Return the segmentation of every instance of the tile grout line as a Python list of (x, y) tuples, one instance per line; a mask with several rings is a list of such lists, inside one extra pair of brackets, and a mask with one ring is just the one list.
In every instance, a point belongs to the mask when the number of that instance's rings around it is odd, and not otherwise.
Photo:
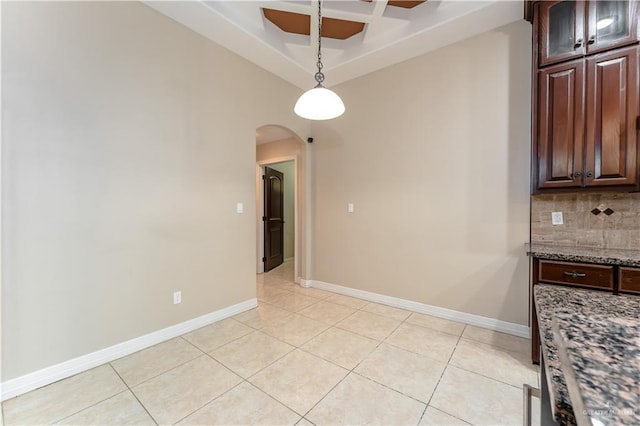
[(344, 369), (347, 371), (347, 372), (343, 378), (341, 379), (333, 386), (314, 404), (313, 405), (303, 416), (306, 420), (306, 416), (319, 404), (341, 383), (348, 377), (351, 372), (352, 371)]
[(123, 383), (124, 383), (128, 390), (138, 402), (145, 411), (156, 425), (160, 424), (159, 423), (152, 414), (151, 414), (147, 408), (138, 397), (133, 390), (116, 369), (110, 362), (109, 364), (112, 369), (118, 376)]
[[(222, 393), (186, 415), (177, 421), (177, 423), (192, 415), (206, 406), (229, 392), (245, 382), (254, 387), (255, 387), (293, 412), (299, 415), (299, 414), (286, 405), (276, 399), (271, 395), (258, 388), (246, 378), (237, 373), (220, 361), (213, 357), (210, 353), (227, 345), (251, 334), (257, 332), (278, 340), (293, 347), (290, 351), (273, 361), (270, 365), (281, 359), (288, 354), (294, 351), (297, 347), (267, 334), (262, 331), (243, 323), (230, 316), (229, 318), (252, 329), (249, 333), (243, 335), (216, 347), (207, 353), (202, 349), (184, 337), (186, 335), (180, 335), (179, 337), (201, 352), (201, 355), (183, 363), (154, 377), (154, 378), (166, 373), (195, 359), (202, 357), (203, 355), (208, 357), (236, 376), (242, 379), (239, 383), (233, 386)], [(267, 365), (253, 374), (249, 378), (268, 367)], [(151, 379), (148, 379), (136, 385), (137, 386)], [(155, 418), (152, 418), (155, 422)]]
[[(209, 404), (223, 396), (243, 383), (246, 382), (246, 379), (235, 372), (221, 362), (214, 358), (210, 354), (205, 352), (204, 355), (212, 360), (227, 370), (232, 374), (240, 378), (241, 381), (205, 403), (191, 412), (174, 422), (173, 424), (176, 424), (190, 416), (194, 414)], [(219, 346), (221, 347), (225, 345)]]
[(397, 389), (393, 388), (386, 384), (378, 381), (374, 379), (363, 375), (356, 371), (353, 370), (349, 372), (366, 380), (370, 381), (387, 389), (393, 392), (401, 395), (411, 399), (417, 402), (426, 406), (429, 405), (425, 401), (417, 399), (417, 398), (407, 394)]
[[(443, 370), (434, 387), (432, 392), (427, 401), (424, 409), (417, 423), (419, 425), (423, 418), (429, 405), (432, 398), (435, 393), (448, 364), (448, 361), (447, 361)], [(405, 350), (410, 353), (415, 353), (416, 355), (423, 356), (428, 359), (435, 361), (442, 362), (437, 360), (436, 360), (419, 353), (408, 350), (404, 348), (401, 348), (391, 343), (386, 342), (387, 339), (385, 339), (385, 343), (389, 345), (400, 349)], [(403, 324), (407, 324), (416, 325), (409, 322), (408, 321), (414, 313), (408, 315), (396, 329), (396, 330)], [(451, 357), (466, 327), (465, 325), (457, 340), (451, 355), (449, 356)]]
[(456, 349), (461, 340), (468, 340), (477, 344), (478, 343), (498, 349), (500, 351), (510, 353), (523, 354), (520, 352), (511, 350), (493, 345), (483, 342), (468, 338), (469, 337), (463, 337), (464, 331), (466, 329), (466, 325), (462, 333), (459, 338), (448, 362), (447, 361), (447, 366), (450, 365), (455, 368), (457, 368), (467, 372), (481, 376), (491, 380), (514, 387), (519, 390), (523, 389), (520, 387), (496, 378), (488, 376), (484, 374), (459, 366), (450, 363), (451, 359), (452, 359)]
[[(313, 353), (308, 350), (301, 347), (297, 348), (297, 349), (322, 360), (328, 362), (349, 372), (353, 372), (353, 370), (359, 366), (361, 362), (378, 348), (383, 342), (381, 341), (377, 341), (377, 344), (363, 359), (356, 363), (356, 364), (353, 368), (349, 369), (331, 360), (325, 358), (317, 354)], [(344, 331), (349, 331), (336, 328), (339, 330)], [(365, 336), (357, 335), (361, 337)], [(334, 326), (330, 328), (335, 328)], [(375, 340), (374, 338), (370, 340)], [(355, 332), (354, 334), (358, 335)]]
[[(207, 353), (202, 351), (201, 349), (194, 345), (193, 346), (201, 352), (198, 356), (183, 362), (171, 368), (145, 380), (130, 386), (120, 377), (127, 387), (149, 415), (156, 424), (159, 425), (158, 421), (151, 414), (148, 410), (146, 406), (142, 403), (133, 389), (135, 387), (137, 387), (154, 379), (176, 369), (185, 365), (190, 362), (202, 357), (209, 355)], [(116, 369), (116, 374), (120, 375)], [(115, 370), (116, 367), (110, 366)], [(182, 338), (182, 335), (177, 337)]]
[[(287, 352), (263, 367), (252, 373), (252, 374), (245, 378), (231, 369), (230, 367), (224, 366), (235, 374), (239, 376), (249, 383), (253, 383), (248, 380), (253, 377), (272, 365), (279, 361), (286, 356), (300, 348), (280, 340), (269, 335), (265, 333), (261, 333), (266, 336), (272, 338), (288, 345), (294, 348)], [(222, 361), (218, 360), (212, 355), (208, 353), (205, 355), (208, 355), (215, 360), (223, 365), (225, 364)]]
[(295, 423), (298, 423), (304, 416), (294, 409), (290, 407), (282, 401), (281, 401), (273, 395), (272, 395), (265, 390), (255, 384), (247, 380), (244, 381), (269, 397), (297, 415), (301, 417), (302, 418)]
[[(439, 378), (429, 399), (420, 419), (421, 422), (427, 409), (430, 405), (431, 401), (437, 390), (444, 375), (456, 349), (458, 344), (462, 338), (463, 333), (466, 328), (466, 324), (462, 330), (451, 353)], [(459, 417), (454, 416), (447, 412), (439, 410), (453, 417), (457, 418)], [(436, 407), (432, 407), (436, 409)]]
[[(228, 317), (221, 321), (213, 323), (195, 330), (191, 332), (178, 336), (182, 338), (198, 349), (205, 354), (212, 351), (216, 350), (228, 344), (236, 341), (252, 333), (257, 330), (250, 326), (245, 324), (238, 320), (236, 320), (232, 317)], [(208, 327), (218, 324), (223, 321), (228, 319), (232, 319), (241, 325), (252, 329), (248, 332), (239, 336), (235, 337), (228, 341), (217, 346), (216, 346), (208, 351), (206, 351), (184, 337), (188, 334), (190, 334), (202, 329)]]
[[(361, 360), (351, 369), (348, 372), (342, 380), (341, 380), (333, 387), (308, 411), (302, 416), (306, 420), (306, 416), (330, 393), (352, 373), (362, 378), (377, 384), (395, 393), (402, 395), (422, 404), (425, 404), (425, 409), (422, 414), (419, 421), (421, 420), (429, 404), (415, 398), (368, 377), (361, 375), (354, 370), (367, 358), (384, 343), (385, 343), (402, 350), (436, 361), (442, 362), (423, 355), (397, 346), (387, 342), (387, 339), (404, 323), (439, 332), (440, 333), (452, 335), (458, 337), (454, 349), (445, 364), (443, 371), (440, 376), (441, 379), (452, 356), (466, 326), (465, 324), (461, 333), (457, 335), (433, 328), (411, 323), (411, 322), (406, 321), (414, 314), (409, 311), (408, 315), (404, 319), (400, 320), (387, 315), (377, 313), (363, 310), (374, 302), (369, 302), (357, 308), (344, 304), (340, 304), (326, 300), (331, 296), (321, 300), (332, 303), (354, 309), (354, 312), (332, 325), (327, 329), (318, 334), (296, 348), (306, 353), (317, 357), (343, 369), (344, 367), (332, 361), (310, 352), (302, 347), (304, 345), (315, 338), (319, 335), (333, 328), (336, 329), (352, 333), (378, 342), (376, 346)], [(347, 329), (341, 328), (337, 325), (359, 312), (364, 312), (388, 319), (399, 321), (395, 328), (390, 332), (381, 340), (375, 339)], [(430, 401), (440, 380), (439, 379), (428, 401)], [(394, 309), (405, 310), (398, 308), (390, 307)], [(303, 314), (300, 314), (297, 310), (298, 314), (307, 317)], [(363, 300), (363, 299), (354, 298), (354, 299)], [(307, 307), (300, 309), (303, 310), (307, 308)], [(348, 298), (352, 296), (344, 296)]]
[[(424, 404), (424, 402), (403, 393), (362, 375), (354, 371), (359, 365), (384, 343), (388, 344), (392, 346), (420, 356), (424, 355), (413, 351), (402, 348), (387, 342), (387, 339), (404, 323), (445, 334), (456, 336), (457, 339), (452, 351), (439, 378), (421, 416), (419, 421), (421, 422), (433, 397), (448, 366), (455, 367), (500, 383), (506, 384), (513, 387), (518, 387), (511, 384), (503, 382), (499, 380), (450, 364), (450, 362), (459, 344), (468, 325), (463, 323), (464, 327), (459, 334), (450, 333), (439, 329), (413, 323), (408, 321), (414, 314), (409, 311), (409, 315), (402, 319), (396, 328), (383, 339), (379, 341), (375, 348), (371, 351), (347, 373), (347, 375), (316, 403), (308, 412), (304, 414), (303, 418), (309, 420), (305, 417), (330, 393), (352, 373), (378, 384), (390, 390), (410, 398), (416, 401)], [(321, 333), (323, 333), (332, 328), (354, 333), (352, 330), (342, 329), (337, 325), (360, 311), (369, 313), (387, 318), (398, 319), (389, 316), (363, 310), (368, 306), (375, 302), (370, 302), (358, 308), (347, 305), (342, 305), (356, 310), (352, 314), (332, 325), (326, 330)], [(509, 352), (520, 353), (512, 349), (494, 345), (478, 340), (467, 337), (464, 339), (486, 345)], [(440, 411), (457, 419), (467, 422), (438, 408), (433, 407), (433, 409)], [(344, 368), (330, 360), (320, 357), (320, 358), (337, 366)], [(318, 356), (303, 349), (298, 347), (301, 350), (314, 356)], [(322, 300), (324, 300), (330, 303), (336, 303), (326, 300), (328, 297)], [(357, 335), (363, 336), (361, 333), (355, 333)], [(425, 356), (425, 358), (432, 359), (432, 358)], [(363, 337), (370, 338), (369, 335)], [(400, 308), (391, 307), (399, 310)]]
[(238, 383), (225, 391), (219, 395), (206, 402), (201, 406), (190, 412), (181, 418), (180, 418), (171, 424), (175, 424), (174, 425), (179, 423), (192, 415), (196, 413), (208, 405), (220, 398), (224, 395), (236, 388), (246, 381), (246, 380), (243, 379)]
[(112, 398), (128, 391), (130, 390), (128, 388), (120, 391), (106, 398), (89, 405), (79, 410), (54, 421), (48, 424), (59, 424), (59, 423), (84, 411), (94, 407)]
[[(352, 368), (348, 371), (346, 375), (335, 385), (302, 416), (309, 421), (306, 416), (319, 404), (340, 384), (352, 373), (371, 381), (371, 379), (365, 377), (361, 375), (354, 371), (362, 362), (366, 358), (370, 356), (374, 351), (378, 349), (395, 330), (401, 325), (403, 321), (401, 321), (392, 332), (390, 332), (384, 340), (371, 339), (378, 341), (378, 344), (361, 360)], [(336, 328), (341, 330), (336, 324), (331, 328)], [(384, 386), (396, 392), (399, 392), (395, 390)], [(358, 312), (363, 308), (361, 308), (355, 311)], [(362, 336), (362, 335), (358, 333), (354, 333), (355, 334)], [(363, 336), (368, 338), (372, 339), (367, 336)], [(338, 364), (332, 363), (336, 366)], [(346, 331), (353, 332), (348, 330), (344, 330)], [(331, 361), (325, 360), (331, 363)], [(376, 382), (372, 380), (374, 383), (378, 383)], [(367, 304), (362, 307), (369, 305)], [(300, 349), (304, 351), (301, 347)], [(318, 356), (313, 354), (311, 355)], [(318, 358), (325, 359), (320, 357)], [(338, 367), (345, 368), (340, 366)]]
[[(108, 363), (112, 367), (125, 383), (133, 392), (133, 388), (148, 382), (160, 376), (178, 368), (201, 357), (202, 355), (206, 355), (206, 352), (191, 343), (182, 337), (184, 335), (180, 335), (175, 338), (180, 338), (192, 346), (201, 353), (194, 357), (179, 363), (168, 369), (161, 372), (141, 381), (130, 386), (120, 375), (111, 363), (127, 357), (119, 358), (115, 360)], [(142, 351), (137, 351), (133, 354), (141, 352)], [(167, 341), (159, 343), (160, 344), (164, 343)]]
[[(249, 380), (250, 379), (296, 350), (306, 351), (302, 350), (300, 346), (308, 342), (330, 328), (329, 327), (301, 344), (299, 347), (298, 345), (294, 345), (279, 338), (271, 335), (265, 332), (260, 330), (255, 330), (261, 333), (280, 342), (288, 345), (292, 347), (292, 349), (267, 365), (263, 367), (246, 378), (240, 376), (243, 380), (241, 383), (245, 382), (259, 391), (263, 393), (289, 410), (300, 417), (296, 424), (300, 422), (304, 417), (304, 415), (290, 407), (282, 401), (281, 401), (273, 395), (272, 395)], [(296, 312), (286, 311), (292, 314), (296, 314)], [(286, 310), (286, 309), (278, 307), (280, 309)], [(212, 356), (208, 352), (207, 355)], [(230, 389), (224, 393), (226, 393), (232, 389)], [(228, 366), (227, 368), (232, 371)], [(218, 398), (222, 396), (221, 394)], [(222, 363), (216, 360), (218, 362)]]
[(284, 407), (289, 410), (296, 415), (300, 416), (300, 419), (294, 424), (297, 424), (305, 417), (299, 413), (295, 410), (287, 405), (283, 402), (278, 399), (274, 396), (268, 393), (264, 390), (259, 387), (255, 384), (251, 382), (247, 380), (245, 380), (246, 383), (264, 394), (268, 397), (280, 404)]
[[(514, 388), (519, 390), (522, 391), (522, 387), (506, 382), (502, 380), (497, 379), (469, 369), (455, 365), (452, 364), (451, 366), (458, 369), (462, 370), (466, 372), (471, 373), (490, 380), (497, 382), (501, 384), (507, 385)], [(524, 382), (523, 385), (525, 384)]]
[[(261, 301), (258, 302), (273, 308), (278, 309), (284, 311), (285, 315), (271, 319), (265, 321), (273, 321), (283, 319), (290, 316), (294, 313), (281, 308), (264, 301), (259, 300)], [(236, 319), (236, 321), (238, 321), (249, 327), (253, 328), (256, 331), (262, 331), (262, 329), (266, 326), (262, 325), (260, 328), (256, 328), (256, 327), (242, 321), (243, 320)], [(258, 307), (253, 309), (256, 309), (260, 307), (260, 305), (258, 305)]]
[[(291, 410), (295, 413), (301, 416), (301, 419), (296, 423), (299, 423), (303, 418), (311, 423), (313, 423), (305, 417), (332, 391), (350, 374), (352, 370), (345, 369), (345, 368), (331, 361), (330, 361), (311, 353), (301, 347), (318, 336), (323, 333), (331, 329), (331, 328), (335, 328), (340, 329), (335, 325), (338, 323), (331, 325), (319, 333), (310, 338), (299, 345), (291, 345), (295, 348), (282, 357), (280, 359), (296, 350), (299, 350), (305, 353), (323, 360), (332, 364), (347, 371), (344, 377), (339, 381), (330, 389), (326, 392), (322, 398), (321, 398), (308, 410), (305, 413), (301, 414), (287, 405), (280, 401), (272, 395), (271, 395), (264, 390), (260, 388), (259, 389), (272, 398)], [(344, 319), (349, 317), (357, 312), (361, 309), (351, 308), (356, 310), (352, 313)], [(325, 300), (332, 296), (328, 296), (327, 298), (319, 300), (320, 301), (327, 301)], [(310, 306), (315, 305), (313, 304), (301, 309), (301, 310), (305, 309)], [(295, 312), (293, 313), (298, 315), (305, 316), (296, 312)], [(350, 307), (345, 305), (341, 305), (336, 303), (335, 304), (342, 306)], [(279, 340), (276, 336), (270, 336)], [(381, 344), (379, 342), (376, 348)], [(353, 334), (360, 335), (359, 333), (355, 333)], [(257, 371), (254, 375), (259, 373)], [(332, 301), (327, 303), (333, 303)], [(371, 340), (376, 340), (375, 338)], [(317, 320), (315, 321), (322, 322)], [(374, 348), (372, 351), (376, 349)]]

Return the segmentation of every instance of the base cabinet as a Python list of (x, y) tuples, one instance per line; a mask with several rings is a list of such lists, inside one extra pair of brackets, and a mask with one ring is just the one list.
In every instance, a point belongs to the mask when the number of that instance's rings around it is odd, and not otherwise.
[[(636, 294), (640, 295), (640, 267), (608, 265), (551, 260), (533, 257), (531, 261), (531, 281), (533, 286), (539, 283), (560, 285), (587, 289), (604, 291), (615, 294), (621, 293)], [(531, 353), (532, 363), (540, 364), (540, 340), (538, 322), (533, 297), (533, 287), (531, 293)]]
[(626, 293), (636, 294), (640, 294), (640, 268), (620, 267), (619, 280), (618, 288), (619, 292)]

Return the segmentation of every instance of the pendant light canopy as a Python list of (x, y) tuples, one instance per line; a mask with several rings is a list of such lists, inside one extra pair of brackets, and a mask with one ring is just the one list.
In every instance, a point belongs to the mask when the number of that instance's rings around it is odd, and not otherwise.
[(317, 65), (318, 71), (315, 75), (315, 79), (317, 83), (315, 87), (305, 92), (297, 101), (294, 108), (294, 112), (300, 117), (312, 120), (325, 120), (335, 118), (343, 114), (345, 110), (344, 104), (338, 95), (334, 92), (326, 88), (322, 84), (325, 77), (322, 72), (321, 51), (321, 31), (322, 25), (321, 4), (322, 0), (318, 0), (318, 44)]

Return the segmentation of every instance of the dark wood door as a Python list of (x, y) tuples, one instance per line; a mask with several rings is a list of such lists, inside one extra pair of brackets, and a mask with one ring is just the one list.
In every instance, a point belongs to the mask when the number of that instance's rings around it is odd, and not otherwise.
[(638, 40), (638, 1), (620, 1), (592, 1), (588, 2), (587, 36), (586, 49), (588, 54), (604, 51), (634, 43)]
[(538, 123), (537, 134), (537, 167), (538, 189), (551, 188), (578, 187), (583, 185), (582, 171), (583, 167), (584, 121), (584, 105), (583, 100), (585, 62), (582, 59), (552, 66), (538, 71), (538, 94), (537, 119)]
[(266, 272), (282, 264), (284, 259), (284, 222), (283, 218), (284, 210), (284, 177), (283, 173), (265, 166), (264, 183), (264, 208), (265, 216), (263, 217), (264, 225), (264, 268)]
[(538, 21), (537, 25), (539, 38), (538, 42), (539, 62), (540, 66), (559, 62), (584, 55), (585, 51), (584, 27), (585, 21), (585, 2), (581, 0), (577, 1), (563, 0), (565, 1), (546, 1), (538, 3)]
[(638, 134), (637, 125), (639, 94), (638, 77), (638, 46), (623, 48), (587, 59), (586, 138), (586, 186), (617, 185), (635, 185), (638, 177)]

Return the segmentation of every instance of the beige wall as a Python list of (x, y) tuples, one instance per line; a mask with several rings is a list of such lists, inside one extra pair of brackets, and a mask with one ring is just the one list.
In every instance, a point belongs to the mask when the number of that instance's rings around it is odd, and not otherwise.
[(262, 144), (256, 146), (256, 160), (259, 162), (267, 162), (275, 159), (275, 160), (290, 156), (300, 155), (304, 150), (304, 146), (301, 141), (293, 137), (289, 138)]
[[(537, 195), (532, 197), (531, 240), (536, 243), (548, 243), (572, 246), (585, 246), (607, 248), (640, 250), (640, 193), (585, 193), (563, 194)], [(562, 212), (564, 225), (552, 225), (551, 218), (551, 212)], [(614, 212), (609, 215), (602, 213), (596, 215), (591, 212), (596, 209), (603, 211), (610, 209)]]
[(282, 163), (271, 164), (268, 166), (284, 174), (284, 179), (284, 210), (283, 218), (285, 222), (284, 227), (284, 259), (294, 258), (295, 224), (295, 169), (293, 160)]
[[(141, 4), (130, 2), (96, 2), (36, 3), (18, 2), (2, 4), (3, 223), (2, 330), (3, 380), (10, 379), (255, 297), (255, 130), (263, 125), (280, 123), (306, 139), (310, 124), (293, 116), (292, 107), (301, 91)], [(182, 304), (172, 305), (172, 291), (182, 290)], [(245, 202), (245, 214), (236, 214), (236, 202)]]
[[(521, 21), (343, 84), (334, 88), (342, 97), (347, 109), (343, 117), (327, 122), (313, 124), (314, 214), (313, 279), (520, 324), (528, 324), (528, 263), (523, 245), (529, 238), (530, 76), (531, 25)], [(347, 214), (347, 205), (354, 202), (355, 213)]]

